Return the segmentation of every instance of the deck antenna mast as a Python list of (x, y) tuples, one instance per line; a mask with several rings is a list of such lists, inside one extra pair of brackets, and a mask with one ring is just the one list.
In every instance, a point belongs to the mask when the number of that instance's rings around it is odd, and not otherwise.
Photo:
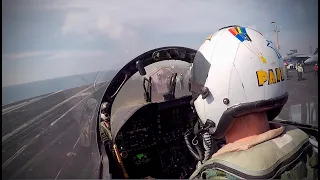
[(280, 31), (281, 30), (278, 30), (277, 24), (274, 20), (273, 22), (270, 23), (274, 25), (274, 31), (276, 34), (277, 48), (278, 52), (280, 49), (278, 34)]

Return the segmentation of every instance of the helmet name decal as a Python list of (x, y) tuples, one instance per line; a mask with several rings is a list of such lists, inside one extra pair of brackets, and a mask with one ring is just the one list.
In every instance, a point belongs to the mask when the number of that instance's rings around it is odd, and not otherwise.
[(275, 71), (272, 70), (274, 69), (269, 69), (268, 72), (264, 71), (265, 70), (260, 70), (256, 71), (258, 86), (263, 86), (265, 82), (269, 81), (268, 82), (268, 85), (275, 84), (277, 83), (285, 80), (284, 72), (282, 68), (280, 66), (279, 68), (275, 68)]
[(275, 68), (277, 77), (277, 82), (284, 81), (285, 79), (285, 77), (284, 72), (282, 68)]

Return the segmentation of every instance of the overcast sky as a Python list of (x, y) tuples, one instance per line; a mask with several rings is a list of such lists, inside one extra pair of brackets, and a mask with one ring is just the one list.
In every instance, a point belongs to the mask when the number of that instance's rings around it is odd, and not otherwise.
[(276, 21), (280, 29), (279, 38), (281, 47), (280, 51), (284, 56), (291, 49), (297, 49), (301, 53), (310, 53), (310, 45), (313, 51), (318, 47), (318, 0), (244, 0), (240, 1), (234, 0), (205, 0), (201, 1), (181, 0), (155, 0), (101, 1), (75, 1), (69, 0), (63, 1), (41, 0), (36, 1), (30, 0), (2, 0), (2, 86), (10, 85), (70, 75), (96, 71), (101, 68), (110, 69), (119, 68), (135, 57), (144, 52), (161, 46), (176, 45), (198, 49), (206, 37), (222, 27), (233, 24), (255, 28), (262, 33), (269, 39), (275, 42), (275, 35), (271, 21)]

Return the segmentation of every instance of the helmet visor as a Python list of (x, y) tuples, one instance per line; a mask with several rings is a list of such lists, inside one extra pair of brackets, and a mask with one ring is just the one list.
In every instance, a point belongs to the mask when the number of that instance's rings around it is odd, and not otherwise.
[(201, 93), (201, 89), (203, 88), (206, 81), (211, 64), (209, 62), (203, 55), (200, 51), (197, 51), (196, 55), (195, 55), (191, 70), (191, 76), (190, 80), (191, 86), (192, 98), (195, 100)]

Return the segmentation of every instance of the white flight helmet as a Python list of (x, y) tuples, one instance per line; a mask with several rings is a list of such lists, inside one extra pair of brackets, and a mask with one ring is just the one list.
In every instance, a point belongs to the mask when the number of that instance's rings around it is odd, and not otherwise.
[(255, 30), (238, 26), (229, 26), (221, 29), (206, 39), (196, 54), (192, 65), (191, 80), (191, 88), (193, 99), (193, 106), (201, 121), (202, 125), (210, 125), (209, 132), (216, 138), (222, 138), (231, 126), (233, 119), (237, 117), (256, 112), (266, 111), (269, 120), (273, 120), (280, 112), (283, 106), (287, 102), (288, 96), (286, 89), (285, 67), (282, 58), (271, 41), (266, 40), (262, 34)]

